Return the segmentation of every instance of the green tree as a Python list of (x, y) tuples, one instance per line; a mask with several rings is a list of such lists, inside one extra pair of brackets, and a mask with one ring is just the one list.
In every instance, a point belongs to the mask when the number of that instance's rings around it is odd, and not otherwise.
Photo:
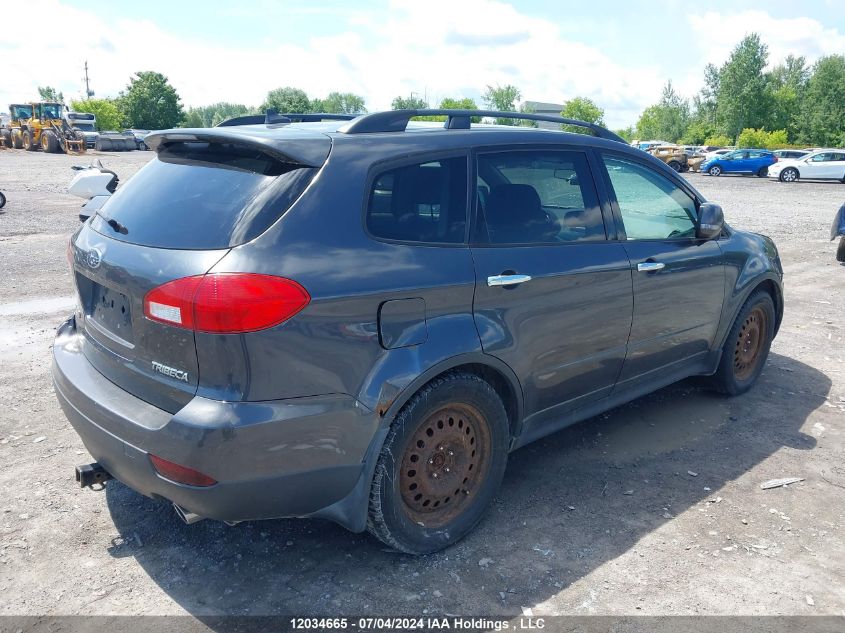
[(258, 110), (242, 104), (237, 104), (225, 102), (221, 102), (205, 106), (195, 107), (188, 107), (184, 123), (184, 127), (213, 127), (226, 120), (235, 117), (250, 114), (257, 114)]
[(96, 127), (98, 131), (106, 131), (117, 130), (121, 128), (123, 120), (123, 115), (119, 107), (119, 103), (113, 99), (93, 99), (72, 100), (70, 104), (71, 111), (95, 114), (96, 120)]
[[(439, 104), (439, 109), (448, 110), (475, 110), (479, 108), (472, 98), (459, 98), (444, 97)], [(417, 117), (418, 120), (445, 121), (447, 117), (443, 115), (434, 115), (423, 117)], [(481, 123), (481, 117), (471, 117), (471, 123)]]
[(169, 83), (167, 77), (160, 73), (151, 71), (141, 71), (131, 78), (126, 90), (120, 97), (120, 105), (124, 115), (124, 123), (126, 127), (155, 130), (176, 127), (181, 123), (184, 117), (184, 111), (177, 92)]
[[(560, 113), (562, 117), (579, 120), (604, 126), (604, 110), (597, 105), (591, 100), (585, 97), (575, 97), (565, 102)], [(561, 129), (569, 132), (585, 134), (591, 134), (587, 129), (577, 126), (573, 126), (562, 124)]]
[(50, 86), (40, 87), (37, 88), (39, 95), (39, 100), (46, 102), (64, 103), (64, 98), (63, 93)]
[(769, 121), (769, 126), (774, 129), (786, 129), (791, 139), (797, 135), (797, 120), (801, 105), (801, 98), (805, 89), (810, 73), (804, 57), (790, 55), (769, 73), (769, 80), (772, 91), (773, 105), (772, 114)]
[(719, 71), (719, 85), (716, 112), (716, 120), (723, 132), (734, 139), (744, 128), (763, 128), (768, 123), (773, 104), (771, 85), (764, 73), (768, 56), (768, 48), (761, 40), (759, 34), (753, 33), (744, 38), (733, 50), (729, 59)]
[(364, 98), (353, 93), (332, 92), (324, 99), (314, 99), (311, 104), (312, 112), (325, 113), (354, 114), (365, 113), (367, 112)]
[(737, 139), (737, 146), (745, 148), (755, 148), (776, 149), (785, 147), (787, 144), (787, 134), (786, 130), (778, 130), (770, 132), (763, 129), (756, 129), (748, 128), (741, 131)]
[[(521, 93), (518, 88), (509, 84), (504, 86), (497, 85), (495, 86), (487, 85), (486, 90), (482, 97), (482, 100), (488, 108), (492, 110), (508, 112), (517, 111), (516, 103), (521, 99)], [(495, 123), (502, 125), (518, 125), (517, 120), (501, 117), (503, 118), (496, 118)]]
[(635, 140), (636, 131), (634, 126), (631, 125), (627, 127), (615, 130), (614, 132), (629, 143)]
[(672, 142), (676, 142), (685, 135), (690, 121), (689, 106), (688, 102), (675, 92), (672, 82), (668, 81), (664, 87), (659, 103), (649, 107), (643, 113), (637, 123), (637, 134), (640, 139), (657, 139)]
[(704, 145), (721, 147), (725, 147), (729, 146), (733, 144), (733, 139), (721, 134), (715, 134), (704, 139)]
[(310, 100), (307, 95), (303, 90), (292, 87), (282, 87), (269, 91), (264, 101), (260, 107), (261, 112), (271, 108), (275, 109), (278, 113), (308, 113), (313, 111)]
[(796, 125), (799, 142), (821, 146), (838, 146), (845, 145), (845, 74), (845, 55), (831, 55), (818, 60), (807, 83)]
[(428, 102), (419, 97), (415, 97), (413, 92), (407, 97), (397, 96), (392, 100), (391, 109), (396, 110), (401, 110), (410, 109), (415, 110), (428, 108)]

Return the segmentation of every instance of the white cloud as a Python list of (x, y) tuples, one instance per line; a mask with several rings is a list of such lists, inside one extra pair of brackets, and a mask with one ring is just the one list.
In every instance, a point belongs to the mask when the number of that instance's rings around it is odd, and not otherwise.
[(735, 46), (748, 34), (756, 31), (769, 49), (769, 68), (777, 65), (789, 55), (804, 56), (810, 65), (820, 57), (845, 51), (845, 35), (834, 28), (828, 28), (818, 21), (808, 17), (777, 18), (762, 10), (749, 10), (730, 14), (714, 11), (690, 15), (689, 21), (698, 41), (698, 73), (689, 75), (680, 87), (688, 94), (697, 92), (703, 82), (703, 69), (707, 62), (720, 66), (727, 60)]
[[(332, 90), (351, 91), (364, 95), (370, 110), (387, 108), (395, 95), (426, 92), (432, 104), (447, 96), (479, 96), (487, 84), (517, 84), (526, 99), (558, 103), (577, 95), (590, 97), (606, 110), (606, 122), (613, 127), (634, 122), (642, 109), (657, 100), (667, 72), (654, 65), (643, 65), (636, 55), (613, 60), (598, 47), (570, 40), (554, 21), (527, 15), (501, 0), (467, 0), (391, 1), (387, 11), (343, 14), (348, 31), (299, 41), (299, 45), (268, 37), (240, 47), (187, 36), (165, 21), (105, 21), (90, 11), (63, 6), (59, 0), (41, 0), (39, 8), (52, 19), (40, 22), (37, 38), (24, 29), (6, 29), (0, 46), (4, 59), (0, 104), (36, 97), (36, 85), (52, 85), (63, 91), (68, 99), (82, 94), (82, 64), (87, 58), (97, 96), (112, 96), (125, 87), (133, 71), (156, 70), (167, 75), (187, 106), (229, 101), (258, 105), (271, 88), (286, 85), (299, 86), (313, 96), (323, 96)], [(727, 15), (709, 11), (689, 18), (694, 33), (689, 72), (675, 82), (687, 96), (699, 90), (704, 63), (724, 61), (732, 48), (749, 30), (757, 30), (770, 46), (773, 62), (792, 52), (814, 59), (824, 53), (845, 50), (845, 36), (809, 18), (775, 19), (760, 10)], [(634, 40), (631, 47), (649, 45)]]
[[(63, 91), (68, 99), (82, 94), (82, 64), (87, 58), (97, 96), (112, 96), (125, 87), (133, 71), (154, 69), (167, 75), (188, 106), (225, 100), (259, 105), (268, 90), (286, 84), (300, 87), (313, 96), (322, 96), (333, 90), (352, 91), (365, 95), (369, 109), (387, 108), (395, 95), (426, 91), (432, 103), (445, 96), (477, 96), (487, 84), (511, 83), (520, 87), (526, 99), (557, 102), (579, 95), (591, 97), (607, 110), (609, 125), (627, 123), (658, 94), (663, 81), (658, 69), (617, 63), (596, 48), (565, 39), (554, 22), (524, 15), (512, 6), (495, 0), (413, 2), (405, 0), (392, 1), (386, 19), (365, 13), (349, 23), (354, 31), (309, 40), (304, 46), (264, 40), (248, 47), (235, 48), (182, 36), (176, 28), (149, 20), (108, 22), (85, 10), (64, 6), (57, 0), (43, 0), (39, 6), (52, 19), (40, 22), (38, 38), (21, 29), (6, 30), (0, 49), (6, 49), (0, 103), (34, 98), (37, 85), (52, 85)], [(78, 29), (67, 29), (68, 24), (80, 25)]]

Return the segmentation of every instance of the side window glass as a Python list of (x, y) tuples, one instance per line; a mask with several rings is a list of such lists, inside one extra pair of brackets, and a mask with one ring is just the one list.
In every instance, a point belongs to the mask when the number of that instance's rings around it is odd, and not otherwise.
[(369, 194), (366, 218), (367, 229), (375, 237), (401, 241), (431, 243), (462, 243), (465, 237), (467, 210), (467, 157), (457, 157), (398, 167), (381, 173), (374, 179)]
[(477, 202), (480, 234), (493, 244), (563, 243), (606, 239), (604, 224), (586, 154), (579, 152), (539, 150), (479, 154), (478, 159)]
[(821, 154), (819, 154), (812, 157), (811, 161), (814, 162), (825, 162), (830, 159), (829, 158), (829, 154), (825, 153)]
[(693, 198), (665, 177), (649, 168), (634, 162), (605, 155), (603, 158), (618, 204), (628, 240), (653, 239), (658, 240), (695, 237), (697, 212)]

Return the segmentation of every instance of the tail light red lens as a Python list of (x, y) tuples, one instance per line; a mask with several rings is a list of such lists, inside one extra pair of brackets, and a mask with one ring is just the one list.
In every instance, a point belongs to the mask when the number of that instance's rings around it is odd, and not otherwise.
[(263, 330), (278, 325), (294, 316), (309, 304), (311, 297), (301, 285), (290, 279), (268, 275), (245, 273), (214, 273), (177, 279), (149, 291), (144, 298), (144, 314), (149, 319), (178, 327), (213, 333), (239, 333)]
[(216, 480), (198, 471), (164, 459), (155, 455), (150, 454), (149, 457), (152, 464), (156, 471), (162, 476), (174, 482), (193, 486), (206, 487), (216, 484)]

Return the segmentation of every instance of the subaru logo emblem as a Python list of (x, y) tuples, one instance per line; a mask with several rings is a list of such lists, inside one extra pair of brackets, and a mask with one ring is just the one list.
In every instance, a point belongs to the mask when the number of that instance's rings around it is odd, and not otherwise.
[(101, 264), (102, 254), (97, 248), (93, 248), (87, 253), (86, 260), (87, 265), (91, 268), (96, 268)]

